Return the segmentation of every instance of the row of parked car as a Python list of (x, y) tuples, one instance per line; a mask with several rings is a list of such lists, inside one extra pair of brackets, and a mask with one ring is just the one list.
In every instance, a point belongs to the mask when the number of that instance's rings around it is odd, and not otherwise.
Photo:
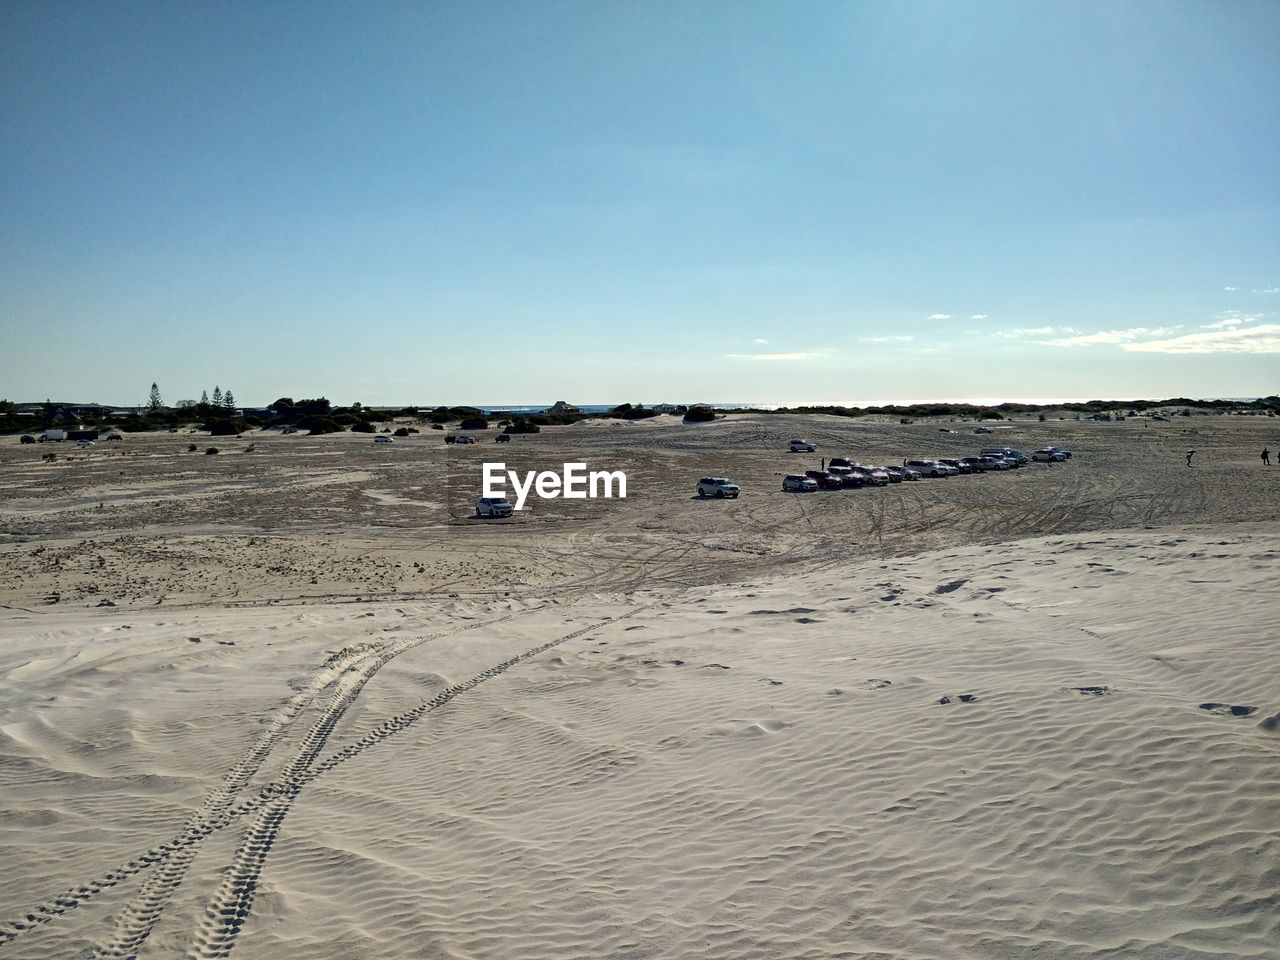
[(902, 466), (861, 464), (844, 457), (833, 457), (825, 468), (807, 470), (803, 474), (786, 475), (781, 485), (784, 492), (806, 492), (822, 489), (859, 488), (865, 486), (882, 486), (905, 481), (918, 481), (925, 478), (943, 478), (955, 475), (1017, 469), (1031, 461), (1058, 462), (1071, 458), (1071, 452), (1055, 447), (1048, 447), (1035, 451), (1030, 457), (1013, 448), (986, 448), (979, 455), (961, 458), (905, 459)]
[[(976, 456), (958, 458), (906, 459), (901, 466), (861, 464), (847, 457), (832, 457), (824, 468), (807, 470), (802, 474), (785, 475), (781, 489), (786, 492), (807, 492), (825, 489), (859, 488), (866, 486), (882, 487), (894, 483), (916, 481), (926, 478), (943, 478), (955, 475), (1017, 469), (1032, 461), (1052, 463), (1072, 458), (1071, 452), (1057, 447), (1048, 447), (1037, 450), (1029, 457), (1017, 449), (1006, 448), (985, 448)], [(697, 482), (696, 491), (699, 497), (737, 498), (741, 491), (738, 485), (727, 477), (703, 477)], [(817, 447), (809, 441), (792, 440), (792, 449), (799, 445), (811, 453)]]

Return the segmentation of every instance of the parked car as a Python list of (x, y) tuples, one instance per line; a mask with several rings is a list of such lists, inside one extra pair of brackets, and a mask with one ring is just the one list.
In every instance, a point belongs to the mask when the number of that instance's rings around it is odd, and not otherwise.
[(902, 474), (904, 481), (918, 481), (922, 479), (922, 474), (918, 471), (904, 466), (905, 467), (895, 468)]
[(932, 460), (922, 459), (917, 459), (913, 460), (904, 460), (904, 466), (913, 470), (917, 471), (924, 477), (944, 477), (949, 476), (949, 472), (946, 467)]
[(1051, 450), (1061, 455), (1065, 459), (1072, 459), (1072, 452), (1056, 446), (1050, 446), (1044, 449)]
[(1013, 448), (1003, 447), (988, 447), (980, 450), (980, 455), (985, 456), (991, 455), (1003, 457), (1014, 462), (1019, 465), (1029, 462), (1029, 458), (1020, 451)]
[(20, 444), (34, 444), (37, 442), (34, 436), (28, 434), (20, 436)]
[(818, 489), (817, 483), (807, 477), (799, 475), (788, 475), (783, 478), (782, 485), (783, 492), (812, 492)]
[(828, 462), (828, 467), (838, 467), (851, 468), (857, 465), (855, 461), (844, 457), (831, 457)]
[(731, 498), (738, 498), (740, 491), (740, 487), (727, 478), (721, 477), (706, 477), (699, 479), (697, 485), (697, 494), (702, 497)]
[(964, 463), (963, 459), (949, 458), (941, 458), (938, 462), (956, 469), (958, 473), (963, 474), (972, 473), (973, 471), (970, 465)]
[(393, 442), (393, 438), (388, 435), (378, 435), (373, 438), (373, 442), (376, 444), (389, 444)]
[(1006, 459), (1002, 456), (987, 455), (980, 458), (981, 461), (987, 465), (986, 468), (996, 470), (1006, 470), (1013, 469), (1014, 463)]
[(905, 417), (899, 419), (899, 424), (909, 425), (914, 423), (914, 419)]
[(474, 437), (467, 435), (461, 435), (456, 438), (456, 444), (473, 444), (476, 442)]
[(511, 436), (506, 433), (502, 433), (495, 438), (495, 442), (511, 442)]
[(971, 473), (983, 472), (995, 468), (995, 464), (991, 462), (989, 458), (971, 456), (962, 458), (960, 462), (968, 466)]
[(888, 465), (878, 468), (885, 472), (891, 484), (903, 482), (903, 477), (899, 468)]
[(106, 438), (109, 441), (114, 442), (123, 441), (123, 437), (120, 433), (114, 432), (108, 434)]
[(1043, 448), (1033, 452), (1031, 459), (1038, 462), (1064, 462), (1067, 458), (1065, 455), (1058, 451), (1051, 448)]
[(95, 441), (87, 439), (82, 439), (77, 441), (77, 446), (81, 448), (86, 448), (91, 447), (95, 445)]
[(830, 466), (826, 472), (837, 477), (841, 480), (842, 487), (850, 487), (854, 488), (863, 486), (866, 481), (865, 473), (861, 471), (855, 471), (853, 467), (835, 466)]
[(800, 439), (793, 439), (789, 441), (789, 448), (791, 453), (800, 452), (815, 452), (816, 446), (812, 441)]
[(990, 428), (982, 426), (975, 428), (974, 433), (977, 434), (990, 434), (994, 431)]
[(841, 489), (844, 485), (843, 478), (836, 474), (823, 470), (809, 470), (805, 472), (805, 476), (816, 483), (817, 486), (822, 489)]
[(861, 469), (865, 472), (867, 478), (866, 483), (873, 486), (888, 486), (891, 481), (888, 474), (882, 467), (871, 465), (860, 465)]
[(512, 516), (514, 508), (512, 504), (503, 497), (480, 497), (476, 503), (476, 517), (508, 517)]

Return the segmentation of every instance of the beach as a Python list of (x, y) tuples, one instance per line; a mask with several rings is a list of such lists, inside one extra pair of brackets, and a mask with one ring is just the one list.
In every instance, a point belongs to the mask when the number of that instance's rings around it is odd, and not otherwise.
[[(589, 421), (495, 444), (492, 429), (460, 447), (430, 429), (376, 447), (369, 436), (145, 434), (79, 451), (69, 444), (0, 447), (0, 860), (0, 956), (696, 958), (1276, 958), (1280, 677), (1271, 648), (1280, 626), (1280, 467), (1263, 467), (1257, 453), (1277, 446), (1274, 418), (1209, 416), (1003, 423), (984, 435), (968, 422), (737, 414), (712, 423)], [(780, 479), (846, 452), (869, 464), (968, 454), (1005, 443), (1027, 452), (1054, 443), (1074, 452), (1067, 462), (866, 489), (783, 494)], [(530, 471), (575, 462), (627, 473), (626, 499), (535, 500), (508, 521), (474, 519), (481, 462)], [(736, 501), (695, 497), (699, 476), (730, 476), (743, 490)], [(816, 453), (788, 454), (791, 437), (814, 440)]]

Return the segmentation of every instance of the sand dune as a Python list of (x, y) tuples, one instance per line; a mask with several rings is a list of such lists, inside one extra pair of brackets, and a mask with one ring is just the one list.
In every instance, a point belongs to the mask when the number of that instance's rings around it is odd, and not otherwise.
[(0, 645), (0, 844), (7, 867), (0, 879), (5, 957), (98, 956), (665, 958), (891, 957), (1276, 957), (1278, 879), (1280, 675), (1272, 649), (1279, 625), (1280, 527), (1182, 528), (1061, 535), (772, 575), (731, 584), (558, 595), (220, 608), (53, 608), (7, 618)]

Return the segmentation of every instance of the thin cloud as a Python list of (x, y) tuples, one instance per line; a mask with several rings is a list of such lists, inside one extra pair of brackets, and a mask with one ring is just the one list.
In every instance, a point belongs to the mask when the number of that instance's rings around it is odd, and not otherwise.
[(756, 338), (751, 341), (756, 344), (767, 344), (769, 340), (762, 338)]
[(1273, 294), (1280, 293), (1280, 287), (1272, 286), (1267, 288), (1253, 289), (1252, 292), (1256, 294)]
[(937, 321), (938, 320), (947, 320), (951, 319), (951, 315), (942, 313), (935, 313), (930, 315), (929, 315), (928, 319)]
[(1012, 339), (1026, 337), (1041, 337), (1055, 335), (1074, 334), (1078, 332), (1072, 327), (1062, 327), (1045, 326), (1033, 328), (1017, 328), (994, 332), (997, 337)]
[(1181, 326), (1154, 328), (1138, 327), (1125, 330), (1100, 331), (1090, 334), (1084, 334), (1044, 341), (1047, 345), (1064, 347), (1085, 346), (1104, 344), (1119, 345), (1127, 344), (1145, 337), (1155, 337), (1166, 336), (1179, 330)]
[(915, 340), (914, 336), (908, 335), (897, 335), (895, 336), (885, 336), (865, 337), (859, 338), (859, 342), (870, 343), (880, 343), (896, 341), (901, 342), (907, 342)]
[(752, 354), (728, 354), (728, 358), (768, 362), (801, 362), (820, 358), (824, 354), (817, 352), (794, 352), (792, 353)]
[(1280, 324), (1264, 324), (1256, 326), (1185, 335), (1172, 338), (1121, 344), (1125, 351), (1176, 354), (1247, 353), (1252, 354), (1280, 354)]
[(983, 314), (975, 314), (970, 316), (970, 321), (983, 321), (989, 319), (989, 315)]
[(1226, 318), (1206, 324), (1201, 325), (1201, 329), (1213, 330), (1214, 329), (1224, 329), (1229, 328), (1243, 324), (1245, 321), (1239, 317), (1226, 317)]
[(1239, 290), (1239, 287), (1233, 286), (1224, 286), (1223, 289), (1224, 292), (1235, 292)]

